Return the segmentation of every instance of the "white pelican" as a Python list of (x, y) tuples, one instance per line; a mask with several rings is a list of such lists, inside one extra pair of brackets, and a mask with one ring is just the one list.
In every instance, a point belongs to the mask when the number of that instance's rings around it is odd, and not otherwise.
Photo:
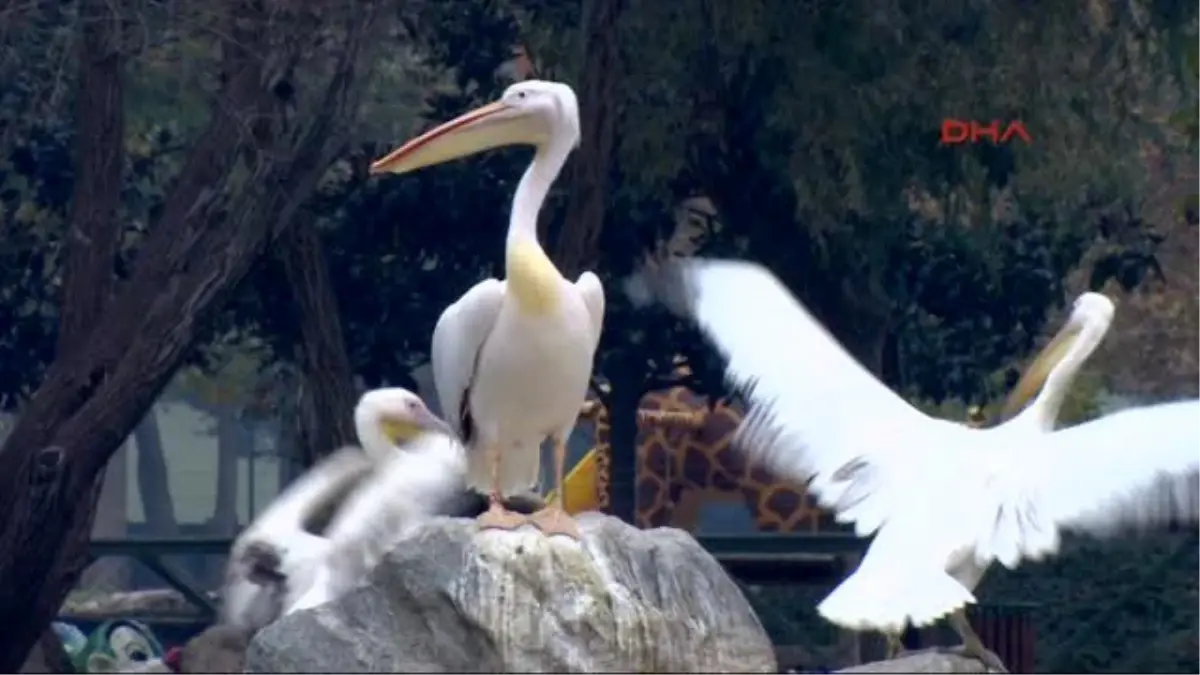
[[(479, 517), (480, 526), (511, 530), (530, 520), (545, 533), (579, 537), (578, 527), (561, 506), (566, 443), (585, 398), (603, 320), (605, 298), (598, 276), (585, 271), (574, 284), (561, 276), (537, 240), (537, 215), (551, 185), (580, 137), (576, 94), (566, 84), (530, 80), (510, 86), (497, 101), (467, 113), (412, 140), (371, 165), (371, 173), (403, 173), (497, 147), (518, 144), (535, 146), (535, 156), (516, 187), (506, 242), (506, 280), (487, 279), (475, 285), (441, 315), (433, 333), (431, 359), (435, 385), (444, 414), (469, 450), (469, 484), (489, 496), (489, 509)], [(527, 490), (538, 483), (541, 442), (551, 436), (555, 447), (555, 497), (544, 509), (528, 517), (506, 510), (501, 503), (503, 496)]]
[[(1099, 293), (1088, 292), (1080, 295), (1075, 301), (1067, 321), (1062, 328), (1030, 364), (1006, 399), (999, 418), (1007, 420), (1002, 426), (1006, 431), (1027, 430), (1040, 433), (1053, 433), (1067, 391), (1084, 362), (1097, 348), (1110, 327), (1115, 309), (1111, 300)], [(965, 560), (948, 572), (968, 590), (973, 592), (987, 570), (987, 561)], [(889, 658), (895, 657), (902, 648), (900, 633), (884, 632), (889, 646)], [(979, 429), (985, 421), (981, 410), (973, 406), (968, 412), (968, 426)], [(1072, 359), (1063, 361), (1073, 347), (1075, 351)]]
[(363, 448), (344, 447), (318, 463), (283, 491), (237, 539), (231, 550), (223, 596), (221, 622), (253, 633), (281, 615), (323, 603), (352, 588), (374, 566), (409, 525), (442, 511), (446, 504), (463, 490), (466, 468), (465, 453), (446, 424), (430, 412), (417, 395), (400, 388), (371, 390), (362, 396), (355, 410), (355, 429)]
[[(989, 429), (975, 429), (926, 416), (873, 378), (825, 330), (768, 270), (746, 262), (692, 260), (670, 262), (649, 271), (631, 289), (644, 300), (647, 290), (676, 311), (691, 316), (728, 359), (727, 378), (746, 393), (752, 408), (734, 440), (743, 451), (787, 479), (809, 482), (809, 490), (861, 536), (876, 535), (858, 569), (817, 606), (822, 617), (846, 628), (898, 634), (907, 622), (924, 626), (948, 614), (967, 651), (998, 670), (1004, 668), (967, 625), (964, 606), (975, 601), (971, 590), (991, 560), (1013, 568), (1024, 558), (1037, 559), (1058, 551), (1063, 529), (1104, 536), (1123, 526), (1151, 526), (1174, 520), (1196, 522), (1200, 495), (1200, 400), (1189, 400), (1125, 410), (1085, 424), (1047, 434), (1028, 424), (1006, 424)], [(1075, 312), (1056, 340), (1074, 342), (1045, 379), (1041, 397), (1054, 396), (1103, 334), (1097, 323), (1087, 324)], [(864, 425), (859, 414), (864, 407), (873, 411), (872, 423)], [(1075, 309), (1091, 307), (1087, 299)]]

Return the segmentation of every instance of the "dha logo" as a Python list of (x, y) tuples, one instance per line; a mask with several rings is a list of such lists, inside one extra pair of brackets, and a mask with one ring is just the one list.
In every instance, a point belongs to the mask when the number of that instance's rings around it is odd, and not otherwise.
[(1032, 143), (1032, 139), (1024, 124), (1019, 120), (1013, 121), (1006, 124), (998, 120), (993, 120), (986, 124), (973, 120), (944, 119), (941, 126), (940, 143), (944, 145), (956, 145), (966, 143), (977, 144), (983, 139), (987, 139), (994, 145), (1006, 144), (1019, 137), (1026, 144)]

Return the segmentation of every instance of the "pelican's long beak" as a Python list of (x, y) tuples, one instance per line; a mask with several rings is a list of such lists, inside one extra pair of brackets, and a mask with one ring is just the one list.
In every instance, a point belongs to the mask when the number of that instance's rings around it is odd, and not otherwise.
[(392, 173), (400, 174), (503, 146), (524, 144), (539, 145), (545, 141), (545, 131), (535, 118), (522, 109), (513, 107), (499, 100), (468, 112), (411, 140), (372, 164), (370, 174)]
[(1040, 391), (1051, 371), (1067, 354), (1082, 332), (1082, 323), (1072, 318), (1050, 341), (1027, 368), (1007, 398), (1000, 418), (1006, 420), (1018, 414)]
[(425, 432), (446, 435), (454, 439), (455, 433), (445, 421), (437, 415), (426, 409), (420, 417), (418, 423)]

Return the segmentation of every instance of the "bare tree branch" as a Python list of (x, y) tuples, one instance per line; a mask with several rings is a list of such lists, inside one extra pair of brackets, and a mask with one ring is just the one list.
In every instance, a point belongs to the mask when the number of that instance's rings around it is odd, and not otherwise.
[(71, 214), (67, 235), (61, 318), (58, 339), (58, 353), (63, 354), (90, 332), (109, 299), (113, 289), (115, 260), (121, 229), (116, 219), (121, 199), (124, 135), (121, 36), (121, 19), (114, 4), (103, 0), (84, 0), (80, 8), (85, 17), (78, 52), (79, 79), (75, 113), (77, 133), (75, 166), (76, 172)]

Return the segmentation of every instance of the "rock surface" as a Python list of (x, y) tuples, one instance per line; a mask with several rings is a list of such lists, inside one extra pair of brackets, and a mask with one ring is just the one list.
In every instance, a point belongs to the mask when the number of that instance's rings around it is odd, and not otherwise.
[(179, 659), (178, 673), (235, 673), (243, 671), (246, 652), (249, 644), (249, 636), (239, 628), (223, 625), (216, 625), (207, 629), (189, 641), (183, 648)]
[(547, 537), (527, 527), (514, 532), (478, 531), (473, 519), (440, 518), (414, 529), (373, 573), (367, 585), (327, 605), (289, 615), (260, 631), (252, 641), (245, 662), (246, 672), (776, 672), (776, 665), (771, 643), (746, 599), (717, 562), (683, 531), (666, 528), (644, 531), (607, 516), (588, 512), (577, 519), (584, 536), (584, 545), (562, 537)]
[(991, 670), (980, 660), (939, 649), (929, 649), (903, 653), (893, 659), (877, 661), (842, 669), (834, 672), (841, 673), (990, 673), (999, 672)]

